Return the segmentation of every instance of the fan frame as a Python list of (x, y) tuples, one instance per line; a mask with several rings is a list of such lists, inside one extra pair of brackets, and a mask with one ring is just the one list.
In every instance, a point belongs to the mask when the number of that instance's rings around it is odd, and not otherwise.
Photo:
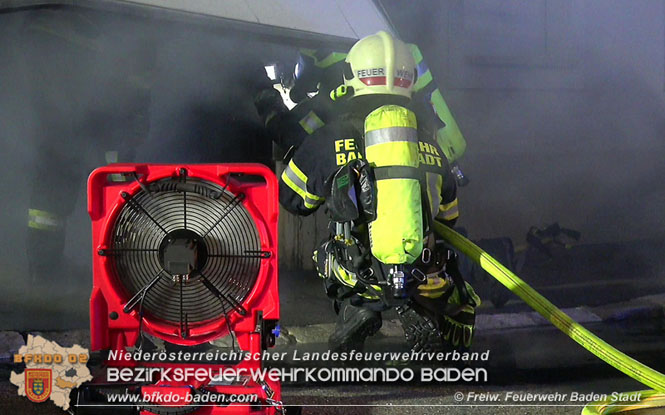
[[(163, 179), (181, 177), (183, 170), (188, 177), (208, 181), (227, 188), (232, 194), (245, 193), (245, 198), (241, 203), (248, 212), (258, 231), (261, 250), (270, 252), (270, 257), (261, 259), (256, 282), (241, 304), (248, 312), (243, 316), (236, 311), (229, 311), (228, 316), (232, 329), (236, 335), (240, 349), (252, 352), (261, 350), (262, 338), (268, 333), (257, 333), (257, 328), (262, 326), (261, 319), (277, 321), (279, 317), (279, 302), (277, 278), (278, 250), (277, 230), (278, 222), (278, 183), (274, 174), (267, 166), (251, 163), (236, 163), (232, 164), (114, 164), (96, 169), (90, 176), (88, 182), (88, 209), (92, 222), (93, 276), (93, 288), (90, 301), (91, 350), (122, 350), (135, 344), (138, 338), (139, 316), (136, 308), (127, 313), (122, 311), (127, 300), (127, 291), (114, 274), (111, 262), (113, 257), (102, 254), (111, 246), (113, 229), (120, 213), (128, 202), (121, 196), (124, 191), (133, 197), (141, 190), (141, 185), (135, 180), (128, 182), (120, 182), (109, 180), (110, 175), (124, 174), (127, 178), (135, 174), (146, 184)], [(181, 338), (179, 325), (143, 315), (142, 331), (171, 343), (189, 346), (201, 344), (229, 334), (224, 317), (192, 326), (188, 338)], [(234, 178), (233, 174), (262, 177), (263, 183), (247, 183)]]

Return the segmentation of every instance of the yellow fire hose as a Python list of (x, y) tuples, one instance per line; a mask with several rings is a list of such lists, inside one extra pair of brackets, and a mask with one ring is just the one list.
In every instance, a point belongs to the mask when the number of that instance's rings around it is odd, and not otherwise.
[(469, 240), (452, 229), (435, 221), (433, 222), (434, 231), (454, 247), (466, 255), (555, 326), (587, 350), (610, 365), (643, 384), (654, 389), (640, 392), (633, 392), (629, 394), (640, 394), (641, 400), (637, 402), (631, 402), (630, 406), (621, 403), (614, 400), (608, 400), (589, 403), (583, 410), (582, 415), (608, 415), (638, 409), (658, 407), (665, 407), (665, 375), (639, 362), (623, 353), (601, 339), (572, 319), (504, 266)]

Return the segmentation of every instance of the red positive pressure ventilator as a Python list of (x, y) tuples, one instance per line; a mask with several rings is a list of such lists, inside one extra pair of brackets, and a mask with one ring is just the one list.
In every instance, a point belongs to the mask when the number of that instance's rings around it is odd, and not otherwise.
[[(281, 411), (280, 383), (248, 375), (262, 368), (261, 359), (191, 360), (118, 358), (118, 351), (143, 351), (150, 338), (165, 341), (167, 351), (200, 351), (212, 341), (228, 335), (231, 340), (223, 347), (206, 351), (245, 352), (254, 357), (273, 345), (279, 315), (277, 239), (278, 213), (277, 179), (267, 167), (255, 164), (181, 165), (116, 164), (97, 169), (91, 174), (88, 184), (88, 208), (92, 223), (93, 251), (93, 287), (90, 305), (91, 347), (109, 357), (104, 363), (104, 368), (160, 368), (171, 369), (169, 381), (160, 376), (157, 369), (151, 381), (133, 382), (127, 390), (144, 398), (134, 409), (142, 414), (272, 414)], [(108, 381), (105, 373), (77, 397), (79, 402), (95, 400), (122, 385)], [(197, 373), (219, 373), (230, 368), (243, 375), (233, 380), (213, 376), (172, 380), (176, 368), (209, 369)], [(220, 402), (227, 394), (258, 395), (258, 401), (239, 403)], [(165, 403), (158, 395), (171, 393), (171, 402)], [(103, 413), (98, 406), (92, 413)], [(112, 413), (123, 413), (118, 406)], [(244, 396), (234, 400), (252, 400)]]

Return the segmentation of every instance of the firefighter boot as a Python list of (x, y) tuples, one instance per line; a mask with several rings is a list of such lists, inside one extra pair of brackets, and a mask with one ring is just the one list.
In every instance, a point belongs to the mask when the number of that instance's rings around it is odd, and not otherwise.
[(419, 352), (439, 352), (449, 350), (443, 341), (441, 333), (434, 319), (422, 307), (418, 307), (415, 303), (408, 305), (402, 306), (397, 309), (400, 322), (404, 331), (406, 341), (409, 348), (414, 351)]
[(328, 342), (330, 350), (340, 352), (347, 352), (351, 350), (362, 350), (366, 338), (378, 332), (382, 324), (381, 313), (362, 307), (358, 307), (351, 305), (348, 299), (341, 304), (335, 328), (335, 330), (329, 338)]

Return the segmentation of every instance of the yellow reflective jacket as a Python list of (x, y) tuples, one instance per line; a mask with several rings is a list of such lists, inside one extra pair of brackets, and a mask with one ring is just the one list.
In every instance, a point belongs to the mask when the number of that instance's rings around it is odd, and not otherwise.
[[(297, 215), (308, 215), (315, 211), (325, 200), (326, 192), (326, 180), (339, 168), (355, 158), (364, 158), (363, 124), (364, 118), (358, 118), (351, 115), (345, 115), (319, 129), (298, 148), (280, 177), (280, 202), (285, 209)], [(418, 142), (420, 170), (424, 173), (431, 218), (452, 225), (459, 215), (455, 181), (450, 172), (448, 163), (442, 150), (436, 142), (419, 135)]]

